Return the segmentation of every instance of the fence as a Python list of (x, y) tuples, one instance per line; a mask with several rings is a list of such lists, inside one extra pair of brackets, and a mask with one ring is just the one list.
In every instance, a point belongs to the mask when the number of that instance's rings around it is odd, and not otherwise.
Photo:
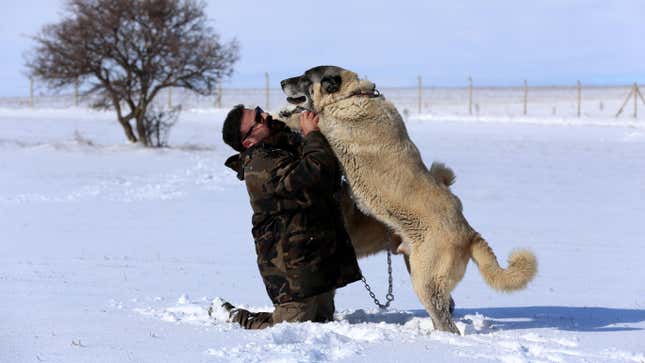
[[(645, 106), (645, 99), (637, 84), (630, 86), (585, 86), (579, 82), (575, 85), (568, 87), (530, 87), (526, 81), (519, 87), (475, 87), (470, 79), (467, 87), (456, 88), (424, 87), (419, 76), (417, 88), (378, 87), (379, 91), (388, 99), (393, 102), (404, 116), (415, 114), (428, 114), (442, 116), (484, 117), (489, 116), (533, 117), (598, 118), (625, 117), (638, 118), (639, 103)], [(267, 73), (264, 88), (218, 88), (213, 96), (204, 96), (181, 89), (167, 89), (156, 98), (157, 104), (162, 106), (182, 105), (184, 110), (222, 108), (227, 109), (237, 104), (260, 105), (266, 109), (275, 111), (287, 104), (280, 89), (269, 88)], [(32, 84), (29, 97), (0, 98), (0, 107), (65, 108), (75, 106), (89, 106), (92, 102), (92, 97), (80, 97), (77, 88), (71, 93), (58, 95), (34, 94)]]

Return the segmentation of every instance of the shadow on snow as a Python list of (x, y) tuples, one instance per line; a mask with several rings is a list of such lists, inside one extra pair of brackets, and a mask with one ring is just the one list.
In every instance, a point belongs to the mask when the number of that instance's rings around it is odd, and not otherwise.
[[(455, 309), (455, 320), (467, 323), (472, 323), (472, 317), (478, 314), (482, 315), (487, 327), (482, 333), (499, 330), (509, 330), (551, 328), (568, 331), (599, 332), (644, 330), (640, 327), (628, 326), (619, 326), (645, 322), (645, 310), (592, 307), (538, 306), (521, 307), (469, 308)], [(386, 312), (368, 313), (362, 310), (358, 310), (344, 316), (344, 319), (353, 324), (366, 322), (377, 323), (404, 324), (416, 317), (427, 318), (429, 314), (424, 310), (392, 311)]]

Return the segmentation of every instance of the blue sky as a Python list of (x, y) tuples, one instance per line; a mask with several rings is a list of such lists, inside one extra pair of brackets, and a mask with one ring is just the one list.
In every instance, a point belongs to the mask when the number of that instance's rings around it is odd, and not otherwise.
[[(417, 74), (422, 76), (426, 85), (443, 86), (462, 86), (471, 74), (476, 84), (495, 85), (518, 85), (526, 78), (531, 85), (574, 84), (578, 78), (585, 84), (624, 84), (636, 81), (645, 83), (645, 0), (570, 1), (564, 0), (520, 1), (497, 0), (437, 1), (348, 1), (331, 0), (314, 2), (298, 1), (219, 1), (208, 1), (207, 13), (224, 40), (235, 38), (241, 43), (241, 60), (236, 66), (236, 73), (225, 85), (239, 87), (264, 87), (264, 72), (270, 72), (272, 85), (277, 87), (279, 79), (298, 74), (310, 67), (322, 64), (340, 65), (367, 76), (381, 86), (415, 86)], [(23, 53), (33, 45), (27, 35), (36, 33), (43, 25), (58, 20), (62, 0), (1, 0), (8, 3), (0, 15), (0, 42), (3, 54), (0, 58), (0, 96), (23, 96), (28, 94), (28, 82), (23, 74)]]

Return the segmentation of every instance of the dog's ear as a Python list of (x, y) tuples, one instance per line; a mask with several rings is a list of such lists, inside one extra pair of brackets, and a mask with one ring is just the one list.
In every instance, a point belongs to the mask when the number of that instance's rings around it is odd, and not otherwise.
[(336, 75), (338, 76), (326, 76), (322, 78), (321, 83), (322, 86), (324, 90), (328, 93), (332, 93), (337, 92), (340, 88), (342, 80), (340, 76)]

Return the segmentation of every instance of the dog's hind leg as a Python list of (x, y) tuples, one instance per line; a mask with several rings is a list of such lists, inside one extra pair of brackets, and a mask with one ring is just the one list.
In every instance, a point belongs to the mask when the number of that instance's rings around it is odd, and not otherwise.
[[(404, 254), (403, 257), (407, 271), (411, 275), (410, 259), (409, 256)], [(454, 299), (450, 295), (449, 302), (449, 311), (451, 315), (454, 313), (455, 305)]]
[[(410, 259), (413, 287), (418, 297), (428, 312), (433, 322), (435, 329), (460, 334), (452, 319), (450, 308), (451, 302), (450, 291), (452, 287), (450, 282), (451, 276), (450, 271), (451, 261), (441, 261), (433, 256), (423, 256), (422, 251), (413, 251)], [(441, 256), (449, 260), (451, 256)]]
[(450, 294), (446, 290), (441, 277), (434, 276), (427, 281), (415, 282), (413, 278), (413, 283), (416, 292), (432, 319), (435, 329), (460, 334), (460, 333), (453, 321), (450, 309)]

